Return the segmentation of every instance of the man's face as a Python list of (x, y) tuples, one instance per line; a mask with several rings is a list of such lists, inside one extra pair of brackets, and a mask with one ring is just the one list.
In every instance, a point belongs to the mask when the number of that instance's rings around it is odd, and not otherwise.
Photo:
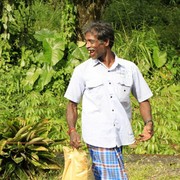
[(106, 49), (105, 42), (98, 40), (96, 35), (89, 32), (85, 34), (86, 47), (89, 52), (91, 58), (94, 59), (98, 59), (102, 60), (100, 59), (105, 55), (106, 51)]

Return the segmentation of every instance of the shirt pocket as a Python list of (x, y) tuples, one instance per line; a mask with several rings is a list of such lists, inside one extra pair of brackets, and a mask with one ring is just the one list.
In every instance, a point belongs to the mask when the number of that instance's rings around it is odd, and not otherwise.
[(123, 76), (125, 77), (119, 76), (119, 78), (116, 78), (115, 83), (115, 91), (116, 95), (118, 98), (120, 102), (125, 102), (129, 101), (130, 94), (131, 92), (132, 83), (132, 79), (131, 77)]
[(97, 101), (101, 100), (103, 95), (101, 94), (103, 94), (103, 90), (104, 84), (102, 81), (103, 80), (99, 80), (95, 79), (97, 80), (91, 80), (86, 82), (86, 93), (89, 97), (91, 99), (95, 101)]

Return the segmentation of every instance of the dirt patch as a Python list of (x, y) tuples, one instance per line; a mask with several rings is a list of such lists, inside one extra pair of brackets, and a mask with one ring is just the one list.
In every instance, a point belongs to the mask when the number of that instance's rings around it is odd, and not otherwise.
[(161, 163), (172, 164), (176, 163), (176, 164), (180, 163), (180, 155), (173, 155), (175, 156), (171, 155), (139, 155), (133, 154), (135, 155), (124, 155), (125, 161), (127, 163), (137, 162), (145, 164), (144, 163), (156, 164), (154, 163)]
[(124, 155), (124, 160), (126, 169), (130, 180), (172, 180), (170, 179), (177, 180), (175, 179), (180, 180), (180, 156), (178, 155), (174, 156), (166, 155)]

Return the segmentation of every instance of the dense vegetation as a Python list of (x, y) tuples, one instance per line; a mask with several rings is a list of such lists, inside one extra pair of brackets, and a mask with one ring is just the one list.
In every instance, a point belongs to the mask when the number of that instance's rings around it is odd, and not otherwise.
[[(4, 122), (15, 121), (19, 119), (25, 119), (24, 127), (30, 125), (32, 130), (34, 125), (44, 119), (49, 119), (53, 133), (46, 132), (47, 137), (54, 141), (64, 139), (66, 140), (50, 148), (55, 152), (62, 152), (62, 146), (68, 143), (67, 128), (65, 121), (65, 116), (66, 100), (63, 96), (69, 81), (72, 72), (75, 66), (88, 58), (84, 43), (78, 41), (78, 22), (77, 1), (66, 0), (62, 1), (58, 0), (37, 0), (25, 1), (21, 0), (14, 2), (3, 0), (0, 4), (0, 112), (0, 126), (4, 128)], [(132, 61), (138, 65), (149, 84), (153, 92), (154, 96), (151, 101), (155, 126), (155, 134), (151, 141), (137, 144), (136, 148), (127, 147), (124, 153), (153, 154), (179, 154), (179, 122), (180, 88), (179, 84), (180, 44), (180, 4), (179, 0), (170, 0), (153, 2), (132, 0), (125, 1), (121, 0), (112, 0), (107, 3), (102, 12), (101, 19), (111, 22), (116, 30), (116, 41), (113, 49), (119, 56)], [(0, 174), (4, 173), (4, 168), (1, 167), (4, 162), (4, 152), (14, 147), (3, 142), (9, 142), (9, 134), (0, 133)], [(133, 98), (133, 128), (136, 136), (141, 133), (143, 127), (143, 123), (139, 114), (138, 105)], [(18, 133), (18, 129), (24, 128), (21, 126), (12, 132)], [(78, 125), (80, 128), (80, 118)], [(17, 163), (21, 163), (22, 159)]]

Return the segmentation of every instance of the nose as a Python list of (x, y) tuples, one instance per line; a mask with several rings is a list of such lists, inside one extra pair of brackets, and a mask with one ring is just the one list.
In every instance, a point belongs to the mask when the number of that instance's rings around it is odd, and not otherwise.
[(86, 41), (86, 47), (87, 49), (90, 48), (91, 44), (89, 41)]

